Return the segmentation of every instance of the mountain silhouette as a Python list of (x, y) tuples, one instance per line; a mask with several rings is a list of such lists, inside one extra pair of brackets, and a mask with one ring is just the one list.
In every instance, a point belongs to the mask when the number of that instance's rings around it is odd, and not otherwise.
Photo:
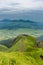
[(36, 22), (29, 20), (21, 20), (23, 19), (17, 20), (13, 20), (3, 19), (5, 20), (1, 20), (0, 23), (0, 29), (14, 29), (23, 28), (36, 29), (43, 29), (43, 22), (39, 23), (40, 22)]

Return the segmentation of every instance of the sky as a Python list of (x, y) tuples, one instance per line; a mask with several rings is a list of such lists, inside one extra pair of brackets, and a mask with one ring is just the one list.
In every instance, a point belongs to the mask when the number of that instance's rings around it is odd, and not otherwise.
[(0, 19), (29, 19), (35, 21), (43, 22), (43, 0), (1, 0), (0, 3)]

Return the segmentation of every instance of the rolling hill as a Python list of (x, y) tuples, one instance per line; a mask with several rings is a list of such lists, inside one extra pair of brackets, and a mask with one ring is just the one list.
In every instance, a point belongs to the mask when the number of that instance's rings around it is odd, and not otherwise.
[[(36, 42), (37, 41), (37, 38), (34, 37), (26, 34), (22, 34), (18, 36), (14, 39), (5, 40), (0, 42), (5, 42), (3, 44), (0, 44), (0, 51), (2, 50), (3, 52), (4, 48), (6, 49), (8, 48), (8, 50), (9, 52), (30, 52), (35, 50), (38, 50), (38, 46), (37, 46), (37, 43), (38, 43), (38, 45), (42, 45), (42, 43), (40, 44), (40, 41), (39, 42)], [(40, 47), (40, 48), (43, 48), (43, 46)], [(5, 47), (3, 48), (3, 47)], [(38, 38), (39, 39), (39, 38)]]
[[(15, 51), (19, 52), (19, 51), (23, 52), (27, 52), (32, 50), (35, 46), (35, 44), (36, 38), (32, 36), (25, 34), (20, 35), (18, 36), (14, 39), (5, 40), (1, 41), (0, 46), (0, 52), (2, 48), (3, 49), (2, 47), (4, 46), (4, 47), (9, 49), (7, 50), (12, 52), (13, 51), (17, 52)], [(2, 44), (2, 42), (3, 42), (3, 43)]]
[(30, 35), (22, 34), (24, 35), (20, 35), (14, 39), (14, 40), (11, 47), (10, 46), (10, 51), (19, 51), (26, 52), (30, 50), (33, 50), (31, 49), (35, 47), (35, 41), (36, 39), (32, 36), (28, 36)]
[(37, 48), (36, 45), (36, 38), (32, 36), (25, 34), (23, 34), (18, 36), (12, 41), (12, 45), (8, 48), (7, 49), (8, 45), (5, 46), (0, 44), (0, 65), (43, 65), (43, 49), (41, 48)]
[(1, 52), (8, 51), (8, 49), (5, 45), (1, 45), (0, 43), (0, 50)]

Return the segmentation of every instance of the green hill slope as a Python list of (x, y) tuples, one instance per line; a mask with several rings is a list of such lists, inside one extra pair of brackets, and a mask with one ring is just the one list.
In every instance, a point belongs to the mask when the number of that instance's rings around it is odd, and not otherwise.
[(14, 40), (12, 44), (12, 46), (9, 51), (20, 51), (24, 52), (25, 50), (25, 52), (30, 50), (31, 51), (35, 46), (35, 41), (36, 39), (32, 36), (27, 35), (23, 34), (24, 35), (20, 35), (16, 38)]
[[(40, 48), (36, 47), (36, 38), (33, 37), (33, 36), (22, 34), (24, 35), (18, 35), (20, 36), (16, 37), (12, 43), (12, 46), (9, 48), (5, 47), (4, 45), (0, 45), (0, 60), (0, 65), (43, 65), (43, 48)], [(4, 52), (4, 51), (8, 51), (6, 52)], [(2, 53), (1, 51), (3, 51)]]
[(3, 50), (3, 52), (8, 50), (9, 49), (5, 46), (0, 44), (0, 51), (2, 52)]
[(8, 53), (4, 52), (0, 52), (0, 65), (43, 65), (43, 59), (39, 57), (41, 56), (39, 55), (43, 55), (42, 51), (43, 53), (43, 50), (39, 50), (41, 51), (28, 52), (23, 52), (25, 53), (19, 52), (12, 52)]
[(30, 56), (27, 57), (27, 56), (23, 54), (25, 53), (17, 52), (5, 53), (4, 53), (2, 51), (0, 54), (0, 65), (38, 65), (34, 58), (33, 58)]

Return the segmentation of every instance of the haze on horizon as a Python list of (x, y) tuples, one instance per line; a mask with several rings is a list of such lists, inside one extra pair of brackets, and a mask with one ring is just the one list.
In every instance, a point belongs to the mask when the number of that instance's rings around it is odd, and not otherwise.
[(43, 22), (43, 0), (1, 0), (0, 3), (0, 19), (27, 19), (40, 22)]

